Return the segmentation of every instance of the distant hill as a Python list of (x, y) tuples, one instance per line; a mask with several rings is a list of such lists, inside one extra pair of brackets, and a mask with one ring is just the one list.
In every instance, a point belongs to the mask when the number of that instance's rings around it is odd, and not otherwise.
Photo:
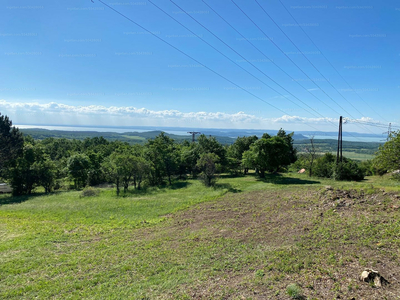
[[(32, 128), (34, 129), (20, 129), (24, 134), (32, 136), (34, 139), (41, 140), (48, 138), (61, 138), (83, 140), (87, 138), (102, 137), (110, 141), (115, 141), (117, 140), (131, 144), (144, 144), (148, 139), (153, 139), (163, 131), (157, 130), (142, 132), (125, 132), (121, 133), (113, 132), (81, 131), (47, 130), (49, 129)], [(275, 135), (279, 131), (269, 130), (265, 131), (261, 130), (228, 130), (206, 129), (201, 132), (208, 136), (214, 136), (222, 145), (229, 145), (234, 143), (237, 137), (256, 135), (260, 137), (266, 132), (271, 135)], [(364, 155), (365, 159), (369, 159), (378, 149), (382, 143), (372, 142), (363, 142), (343, 141), (343, 151), (350, 153), (356, 153), (360, 155)], [(315, 139), (315, 145), (320, 153), (331, 152), (335, 152), (337, 147), (337, 140), (328, 138), (326, 139)], [(309, 143), (309, 139), (304, 135), (296, 133), (294, 136), (294, 145), (301, 153), (305, 148)], [(183, 140), (192, 141), (191, 134), (183, 135), (167, 133), (165, 134), (178, 142)]]
[[(55, 130), (39, 129), (32, 128), (34, 129), (21, 129), (21, 132), (27, 135), (31, 136), (35, 139), (42, 140), (48, 138), (61, 138), (83, 140), (87, 138), (99, 137), (103, 137), (108, 140), (111, 141), (119, 140), (131, 144), (141, 144), (145, 143), (149, 139), (153, 139), (163, 131), (132, 132), (127, 132), (123, 133), (111, 132), (83, 131), (69, 131)], [(191, 141), (192, 137), (188, 134), (187, 136), (182, 135), (170, 134), (166, 133), (166, 135), (177, 141), (185, 141), (183, 140)], [(222, 144), (233, 144), (236, 138), (227, 137), (223, 136), (216, 136), (216, 139)]]
[[(126, 132), (122, 133), (112, 132), (86, 131), (75, 131), (53, 130), (38, 128), (31, 128), (29, 129), (20, 129), (23, 133), (31, 136), (35, 139), (41, 140), (47, 138), (62, 138), (82, 140), (86, 138), (100, 137), (101, 136), (108, 140), (113, 141), (118, 140), (132, 144), (140, 144), (145, 143), (146, 140), (154, 138), (162, 132), (161, 130), (157, 130), (142, 132)], [(256, 130), (249, 131), (243, 130), (227, 130), (207, 129), (200, 132), (208, 136), (213, 136), (222, 144), (233, 144), (237, 137), (256, 135), (260, 137), (266, 132), (274, 136), (279, 131), (269, 130), (270, 131)], [(192, 139), (191, 135), (182, 135), (165, 133), (170, 137), (178, 141), (186, 140), (191, 141)], [(293, 138), (296, 140), (303, 140), (308, 138), (300, 134), (294, 134)]]

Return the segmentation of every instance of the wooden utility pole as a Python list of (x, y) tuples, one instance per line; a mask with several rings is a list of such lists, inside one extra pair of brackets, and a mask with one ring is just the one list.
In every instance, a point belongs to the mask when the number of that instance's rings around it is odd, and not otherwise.
[(195, 135), (197, 134), (201, 134), (201, 132), (188, 132), (186, 133), (192, 134), (192, 142), (195, 142)]
[(342, 157), (343, 159), (342, 153), (342, 149), (343, 139), (342, 130), (343, 118), (344, 117), (340, 116), (339, 125), (338, 143), (337, 152), (337, 158), (336, 163), (339, 164), (339, 162), (342, 162)]

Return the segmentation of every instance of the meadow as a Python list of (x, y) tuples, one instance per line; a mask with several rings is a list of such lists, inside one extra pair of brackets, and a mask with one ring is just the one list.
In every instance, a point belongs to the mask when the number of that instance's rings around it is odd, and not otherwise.
[[(206, 188), (197, 180), (176, 181), (173, 185), (139, 191), (130, 190), (127, 194), (117, 197), (114, 189), (104, 187), (96, 197), (82, 197), (82, 191), (71, 191), (16, 197), (0, 194), (0, 299), (282, 299), (396, 299), (400, 296), (399, 274), (400, 214), (400, 184), (386, 177), (368, 177), (360, 182), (336, 182), (329, 179), (309, 178), (306, 174), (287, 173), (267, 176), (263, 181), (252, 175), (242, 177), (220, 176), (215, 188)], [(391, 283), (379, 290), (357, 279), (365, 267), (376, 269)]]

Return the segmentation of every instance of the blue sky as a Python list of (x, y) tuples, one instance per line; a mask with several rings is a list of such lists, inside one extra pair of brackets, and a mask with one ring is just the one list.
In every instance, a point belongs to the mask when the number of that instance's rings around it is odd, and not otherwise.
[[(2, 0), (0, 13), (0, 113), (8, 115), (17, 124), (114, 125), (135, 126), (139, 125), (269, 129), (306, 130), (320, 129), (334, 131), (338, 116), (337, 112), (346, 117), (377, 122), (398, 124), (400, 80), (400, 3), (396, 1), (282, 1), (323, 53), (357, 93), (346, 84), (304, 34), (278, 0), (258, 0), (275, 21), (325, 77), (324, 79), (297, 50), (253, 0), (235, 0), (238, 6), (306, 73), (307, 77), (229, 0), (204, 0), (272, 60), (276, 65), (267, 59), (232, 29), (200, 0), (192, 1), (175, 0), (178, 5), (263, 72), (286, 89), (282, 89), (194, 21), (170, 1), (157, 0), (153, 2), (242, 67), (265, 83), (277, 90), (280, 94), (270, 89), (210, 47), (147, 1), (135, 0), (112, 0), (104, 2), (146, 28), (154, 34), (193, 57), (200, 62), (263, 100), (257, 99), (161, 41), (96, 0), (66, 1), (62, 2)], [(346, 125), (351, 131), (381, 133), (381, 128)], [(327, 82), (326, 77), (344, 98)], [(299, 102), (292, 95), (306, 103), (309, 107)], [(283, 68), (290, 78), (275, 66)], [(300, 106), (294, 105), (288, 98)]]

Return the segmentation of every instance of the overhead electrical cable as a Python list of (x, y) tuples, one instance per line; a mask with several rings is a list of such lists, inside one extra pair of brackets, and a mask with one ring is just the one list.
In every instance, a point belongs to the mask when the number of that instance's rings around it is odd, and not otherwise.
[[(179, 21), (164, 10), (160, 7), (150, 0), (147, 1), (157, 8), (172, 19), (179, 24), (198, 38), (212, 48), (238, 67), (269, 88), (274, 91), (281, 96), (288, 100), (292, 103), (297, 106), (314, 116), (317, 117), (316, 115), (310, 112), (302, 107), (292, 100), (281, 93), (253, 74), (241, 66), (236, 62), (223, 53), (204, 39)], [(293, 94), (278, 83), (273, 79), (267, 75), (266, 75), (268, 78), (288, 93), (302, 103), (321, 116), (324, 117)]]
[[(222, 78), (250, 95), (263, 102), (286, 115), (291, 116), (290, 114), (263, 99), (251, 92), (237, 84), (221, 74), (202, 63), (190, 55), (186, 53), (167, 41), (141, 25), (124, 14), (117, 10), (112, 7), (101, 0), (97, 0), (102, 4), (121, 16), (134, 24), (150, 34), (158, 39), (176, 50), (182, 54), (210, 71), (216, 75)], [(318, 131), (321, 130), (307, 123), (304, 124)]]
[(388, 120), (373, 109), (357, 92), (342, 75), (337, 69), (330, 61), (320, 49), (313, 40), (307, 33), (292, 14), (283, 3), (281, 0), (278, 0), (284, 8), (286, 11), (296, 23), (297, 25), (307, 37), (323, 57), (342, 79), (350, 88), (351, 90), (355, 92), (360, 99), (373, 111), (381, 118), (386, 121), (389, 122)]
[[(264, 75), (269, 78), (271, 78), (261, 70), (233, 48), (220, 38), (204, 25), (201, 23), (182, 8), (172, 0), (168, 0), (172, 3), (188, 16), (198, 24), (206, 30), (230, 49), (255, 68)], [(323, 102), (325, 105), (339, 115), (341, 114), (334, 109), (324, 102)], [(324, 118), (328, 120), (328, 119), (315, 110), (311, 109), (314, 111), (318, 114)], [(331, 125), (336, 126), (336, 125), (329, 121), (327, 121), (331, 123)], [(308, 107), (311, 107), (306, 104)], [(303, 100), (302, 103), (304, 103)]]
[[(127, 16), (105, 3), (101, 0), (97, 0), (102, 4), (115, 12), (142, 29), (158, 39), (171, 47), (182, 54), (210, 71), (240, 89), (257, 99), (261, 101), (290, 117), (291, 115), (283, 110), (265, 100), (246, 89), (232, 81), (223, 75), (202, 63), (190, 55), (186, 53), (167, 41), (157, 35), (144, 27)], [(308, 123), (303, 123), (308, 126), (312, 128), (317, 131), (320, 131), (321, 129), (315, 127)], [(329, 122), (329, 124), (333, 124), (328, 118), (324, 117), (324, 120)], [(360, 140), (358, 137), (354, 136), (350, 133), (347, 134), (358, 140)]]
[[(344, 108), (328, 94), (326, 93), (324, 89), (323, 89), (311, 78), (309, 76), (303, 69), (286, 54), (265, 32), (265, 31), (260, 28), (257, 23), (251, 19), (237, 3), (233, 0), (230, 1), (249, 19), (265, 36), (266, 36), (271, 43), (293, 63), (308, 79), (314, 83), (316, 87), (317, 87), (330, 99), (347, 114), (354, 119), (357, 119), (353, 116)], [(366, 128), (362, 128), (360, 125), (360, 128), (370, 130)], [(334, 111), (337, 113), (335, 110)]]
[[(304, 53), (293, 41), (285, 32), (268, 13), (258, 1), (259, 0), (254, 0), (262, 10), (276, 26), (285, 36), (291, 43), (300, 53), (311, 65), (329, 84), (344, 100), (348, 103), (363, 117), (365, 117), (347, 98), (343, 96), (343, 95), (331, 82), (331, 81), (326, 78), (322, 73), (309, 59)], [(368, 128), (369, 132), (373, 132), (369, 130)]]
[[(225, 22), (236, 32), (245, 40), (251, 45), (266, 58), (290, 78), (299, 85), (311, 95), (319, 101), (335, 112), (335, 113), (340, 114), (340, 113), (336, 111), (331, 107), (324, 102), (304, 86), (295, 79), (271, 59), (261, 50), (258, 47), (242, 34), (230, 23), (219, 14), (219, 13), (203, 0), (201, 1), (208, 7), (216, 14)], [(300, 100), (298, 101), (300, 101), (305, 105), (310, 108), (321, 116), (323, 116), (318, 112), (316, 111), (307, 104)]]
[(339, 91), (322, 73), (309, 59), (304, 53), (293, 41), (285, 32), (276, 22), (266, 10), (261, 5), (258, 1), (259, 0), (254, 0), (262, 10), (276, 26), (285, 36), (291, 43), (299, 52), (311, 65), (331, 86), (332, 88), (336, 90), (339, 95), (346, 101), (362, 116), (364, 115), (349, 101), (342, 95)]

